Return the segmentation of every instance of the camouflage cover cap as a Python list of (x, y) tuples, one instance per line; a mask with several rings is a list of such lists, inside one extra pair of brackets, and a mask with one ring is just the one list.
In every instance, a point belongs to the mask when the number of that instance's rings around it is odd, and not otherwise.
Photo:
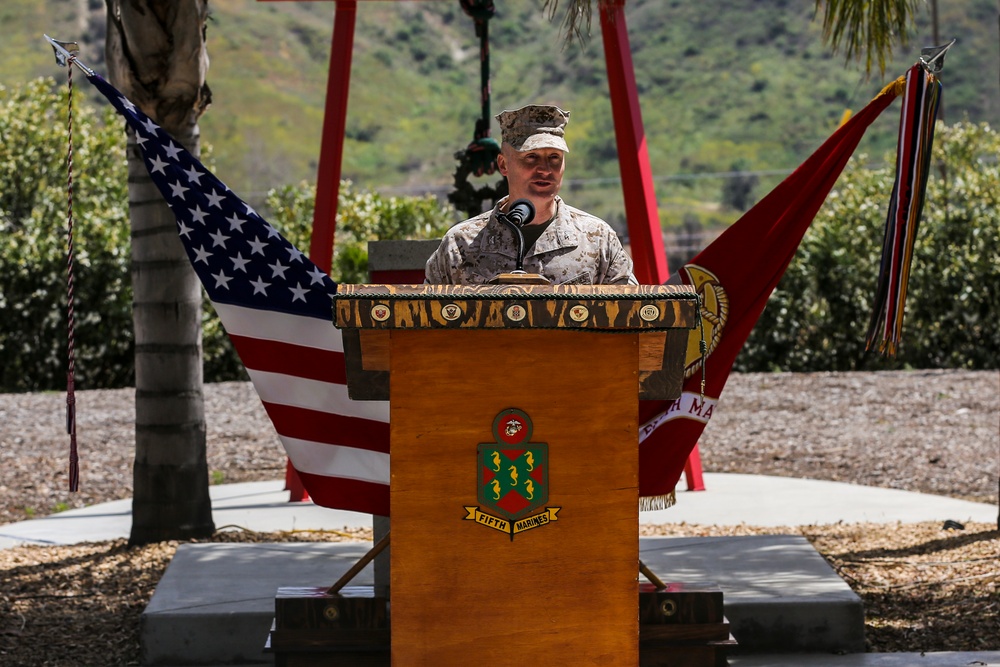
[(502, 130), (502, 141), (509, 144), (517, 151), (524, 152), (547, 147), (569, 152), (564, 136), (570, 113), (555, 106), (547, 105), (528, 105), (515, 110), (506, 110), (496, 116)]

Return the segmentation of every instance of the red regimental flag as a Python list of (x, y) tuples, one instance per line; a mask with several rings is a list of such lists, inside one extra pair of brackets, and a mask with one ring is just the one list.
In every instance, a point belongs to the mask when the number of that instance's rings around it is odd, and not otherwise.
[(804, 234), (868, 127), (896, 97), (896, 89), (891, 85), (839, 129), (795, 171), (688, 264), (671, 280), (694, 286), (702, 297), (702, 314), (708, 351), (702, 396), (702, 372), (699, 349), (700, 332), (696, 331), (690, 336), (682, 398), (670, 402), (646, 401), (640, 402), (640, 491), (644, 510), (667, 506), (687, 459), (711, 417), (738, 354), (792, 258)]

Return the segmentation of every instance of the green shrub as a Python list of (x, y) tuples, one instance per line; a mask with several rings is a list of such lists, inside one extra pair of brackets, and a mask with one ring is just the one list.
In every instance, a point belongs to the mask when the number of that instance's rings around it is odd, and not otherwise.
[[(65, 388), (67, 364), (67, 97), (51, 79), (38, 79), (16, 89), (0, 88), (0, 319), (0, 392)], [(129, 385), (133, 376), (133, 344), (129, 271), (129, 244), (124, 135), (110, 107), (99, 115), (75, 101), (74, 126), (75, 347), (77, 384), (83, 388)]]
[[(343, 181), (339, 190), (332, 275), (337, 282), (354, 283), (367, 283), (367, 242), (378, 240), (439, 238), (455, 220), (455, 210), (449, 205), (442, 205), (431, 195), (420, 197), (406, 197), (386, 196), (370, 191), (356, 191), (350, 181)], [(309, 248), (315, 197), (315, 186), (307, 182), (270, 190), (266, 202), (272, 224), (287, 238), (301, 249)]]

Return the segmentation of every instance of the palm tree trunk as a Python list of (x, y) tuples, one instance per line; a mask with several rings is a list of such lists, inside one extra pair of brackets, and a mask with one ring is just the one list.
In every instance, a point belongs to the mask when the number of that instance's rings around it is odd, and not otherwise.
[[(130, 132), (128, 150), (129, 199), (132, 236), (132, 278), (134, 294), (136, 437), (132, 531), (129, 539), (132, 544), (210, 536), (214, 531), (209, 498), (203, 392), (201, 329), (201, 287), (179, 239), (174, 216), (149, 177)], [(197, 122), (211, 95), (204, 83), (207, 66), (204, 36), (208, 0), (106, 0), (108, 9), (107, 58), (111, 82), (195, 156), (199, 155), (199, 130)]]
[[(135, 335), (136, 421), (135, 426), (136, 448), (133, 476), (134, 489), (130, 543), (138, 544), (164, 540), (211, 536), (214, 530), (209, 496), (203, 392), (201, 329), (201, 285), (178, 238), (175, 218), (147, 173), (138, 150), (130, 137), (128, 156), (130, 218), (132, 233), (133, 318)], [(186, 140), (176, 137), (188, 149), (197, 144), (197, 136)]]

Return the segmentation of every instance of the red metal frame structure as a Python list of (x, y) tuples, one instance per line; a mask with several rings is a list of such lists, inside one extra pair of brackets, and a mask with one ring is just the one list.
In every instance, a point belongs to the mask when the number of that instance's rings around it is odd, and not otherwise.
[(310, 254), (310, 259), (320, 268), (329, 273), (332, 266), (335, 224), (341, 174), (351, 67), (356, 16), (356, 0), (336, 0), (336, 8), (319, 160), (316, 197)]
[[(641, 284), (663, 284), (669, 276), (636, 84), (624, 12), (625, 0), (599, 0), (600, 18), (629, 235), (636, 276)], [(319, 165), (310, 257), (320, 268), (329, 271), (331, 266), (345, 131), (357, 4), (357, 0), (334, 0), (336, 4)], [(688, 460), (685, 471), (688, 490), (705, 490), (697, 445)], [(305, 492), (289, 463), (286, 472), (286, 486), (291, 492), (291, 501), (305, 499)], [(299, 0), (258, 0), (263, 1), (303, 1)]]
[(602, 0), (599, 5), (610, 97), (615, 128), (624, 201), (636, 277), (643, 284), (664, 284), (669, 277), (652, 176), (628, 37), (624, 10), (625, 0)]
[[(357, 0), (336, 0), (336, 9), (327, 84), (327, 89), (317, 179), (317, 187), (309, 257), (321, 270), (331, 273), (337, 208), (342, 168), (343, 150), (356, 18)], [(291, 462), (286, 461), (285, 488), (290, 491), (289, 502), (308, 501), (308, 495)]]
[[(659, 217), (630, 48), (624, 11), (625, 0), (601, 0), (599, 4), (601, 25), (612, 110), (615, 128), (624, 201), (635, 274), (641, 284), (663, 284), (670, 278)], [(705, 490), (699, 451), (696, 443), (685, 465), (685, 478), (689, 492)]]

